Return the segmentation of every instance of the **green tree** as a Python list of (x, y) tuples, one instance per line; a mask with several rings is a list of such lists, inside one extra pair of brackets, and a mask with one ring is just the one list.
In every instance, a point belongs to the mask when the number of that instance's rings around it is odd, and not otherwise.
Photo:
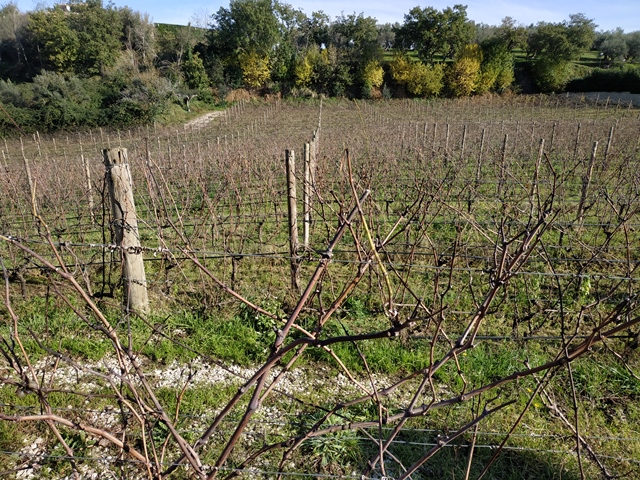
[(318, 47), (327, 46), (329, 45), (329, 33), (331, 22), (329, 16), (322, 11), (317, 11), (312, 13), (311, 17), (306, 17), (299, 27), (298, 46), (301, 50), (306, 50), (314, 46)]
[(535, 82), (543, 92), (561, 91), (573, 75), (573, 68), (571, 61), (577, 59), (583, 51), (591, 48), (596, 37), (595, 32), (596, 25), (582, 14), (570, 15), (570, 21), (559, 23), (539, 23), (529, 36), (527, 47), (528, 55), (534, 59), (532, 69)]
[(122, 34), (122, 19), (112, 4), (104, 7), (101, 0), (87, 0), (72, 5), (72, 13), (66, 15), (67, 23), (77, 36), (79, 43), (75, 65), (75, 73), (81, 75), (98, 75), (103, 68), (113, 65), (119, 57), (122, 50), (121, 38)]
[(55, 7), (34, 12), (30, 15), (27, 27), (40, 51), (46, 68), (61, 72), (70, 73), (83, 76), (97, 75), (106, 67), (114, 65), (122, 50), (122, 24), (120, 16), (113, 6), (103, 7), (101, 0), (88, 0), (71, 4), (71, 12)]
[(142, 124), (151, 122), (167, 109), (170, 99), (175, 97), (175, 89), (169, 80), (163, 78), (152, 72), (137, 73), (133, 76), (125, 75), (119, 72), (105, 74), (100, 81), (100, 93), (101, 105), (99, 123), (114, 126), (121, 126), (135, 124)]
[(28, 73), (29, 64), (25, 49), (24, 40), (24, 28), (27, 23), (28, 19), (27, 15), (21, 12), (15, 3), (8, 3), (0, 8), (0, 78), (10, 78), (17, 79), (24, 78)]
[(194, 53), (190, 50), (188, 50), (185, 60), (181, 67), (185, 83), (189, 89), (200, 90), (207, 88), (209, 85), (209, 79), (206, 73), (203, 62), (198, 53)]
[(503, 18), (501, 24), (496, 31), (496, 37), (500, 39), (505, 45), (508, 51), (512, 51), (516, 49), (526, 48), (528, 34), (526, 29), (523, 25), (518, 25), (516, 21), (508, 16)]
[(74, 76), (66, 77), (61, 74), (53, 72), (43, 72), (33, 79), (33, 100), (32, 107), (36, 113), (37, 124), (45, 130), (54, 130), (96, 124), (97, 105), (92, 105), (92, 100), (85, 88), (85, 84), (78, 78)]
[(598, 49), (604, 58), (605, 62), (609, 66), (615, 63), (619, 63), (625, 60), (629, 52), (629, 48), (627, 43), (627, 39), (622, 29), (618, 29), (614, 31), (605, 32), (601, 42), (599, 42)]
[(273, 52), (275, 46), (281, 41), (281, 33), (280, 24), (276, 13), (275, 2), (271, 0), (231, 0), (229, 9), (222, 7), (212, 16), (212, 27), (208, 35), (210, 56), (219, 59), (224, 71), (225, 77), (230, 84), (241, 84), (243, 76), (243, 71), (239, 59), (241, 54), (250, 55), (256, 55), (256, 58), (268, 58)]
[(534, 61), (533, 68), (534, 79), (539, 89), (544, 92), (555, 92), (562, 91), (566, 85), (571, 79), (573, 75), (572, 65), (569, 61), (561, 59), (555, 60), (548, 56), (543, 56)]
[(284, 86), (290, 87), (294, 82), (296, 62), (302, 51), (300, 47), (300, 38), (303, 34), (302, 28), (306, 23), (307, 18), (303, 12), (283, 3), (275, 3), (274, 9), (278, 20), (280, 32), (280, 40), (274, 49), (270, 56), (271, 79), (274, 83), (270, 86), (278, 91)]
[(329, 45), (335, 48), (337, 62), (334, 66), (334, 80), (340, 94), (345, 94), (355, 89), (365, 87), (362, 81), (362, 73), (365, 67), (369, 62), (379, 60), (381, 56), (381, 50), (378, 40), (378, 32), (375, 17), (366, 17), (362, 14), (341, 15), (337, 17), (330, 30)]
[(569, 22), (555, 23), (539, 23), (530, 33), (527, 44), (528, 54), (534, 58), (545, 56), (549, 59), (569, 61), (578, 57), (582, 52), (591, 48), (596, 37), (595, 31), (596, 25), (582, 14), (572, 14)]
[(395, 24), (388, 23), (382, 24), (377, 26), (378, 32), (378, 43), (381, 48), (387, 51), (392, 49), (395, 41), (396, 34), (395, 29), (399, 28), (400, 24), (396, 22)]
[(510, 86), (513, 82), (515, 78), (514, 69), (514, 58), (508, 46), (509, 43), (503, 38), (497, 36), (484, 41), (481, 45), (482, 53), (482, 59), (480, 76), (475, 92), (481, 94), (490, 91), (502, 91)]
[(24, 131), (34, 131), (37, 124), (35, 117), (36, 110), (32, 106), (32, 84), (28, 83), (16, 84), (10, 81), (0, 80), (0, 101), (9, 116), (5, 115), (0, 115), (0, 133), (7, 134), (14, 134), (20, 131), (16, 128), (16, 124)]
[(41, 10), (34, 12), (30, 15), (27, 27), (37, 45), (42, 57), (42, 62), (45, 68), (54, 70), (58, 72), (74, 72), (79, 53), (80, 43), (77, 33), (71, 27), (67, 21), (67, 13), (59, 9), (54, 8), (49, 10)]
[(568, 30), (568, 36), (571, 43), (577, 47), (580, 52), (581, 52), (591, 49), (596, 38), (596, 30), (597, 26), (592, 19), (588, 19), (585, 15), (581, 13), (569, 15), (569, 22), (564, 22)]
[(626, 41), (628, 48), (628, 60), (637, 62), (640, 61), (640, 31), (636, 31), (630, 33), (626, 35)]
[(448, 7), (441, 12), (432, 7), (421, 8), (416, 6), (405, 16), (403, 25), (395, 29), (395, 47), (404, 51), (415, 50), (423, 61), (432, 63), (437, 53), (448, 58), (453, 58), (463, 46), (470, 42), (474, 34), (474, 25), (467, 19), (466, 6), (462, 5), (456, 5), (452, 8)]

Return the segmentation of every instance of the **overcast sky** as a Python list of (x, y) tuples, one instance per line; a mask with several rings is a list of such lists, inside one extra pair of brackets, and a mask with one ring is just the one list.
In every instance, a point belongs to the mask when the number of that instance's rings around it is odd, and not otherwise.
[[(440, 10), (456, 3), (467, 4), (468, 18), (478, 23), (497, 25), (506, 16), (510, 16), (522, 24), (527, 25), (541, 21), (558, 22), (568, 19), (570, 13), (583, 13), (598, 25), (598, 30), (612, 30), (620, 26), (627, 32), (640, 30), (640, 0), (471, 0), (467, 1), (455, 0), (449, 2), (438, 0), (432, 0), (428, 3), (411, 0), (353, 0), (349, 2), (337, 0), (281, 0), (303, 11), (308, 15), (315, 11), (322, 10), (332, 18), (341, 14), (361, 13), (376, 18), (379, 23), (393, 22), (402, 22), (405, 14), (415, 6), (425, 7), (429, 5)], [(186, 24), (196, 18), (204, 18), (215, 12), (221, 7), (228, 8), (229, 0), (204, 1), (200, 0), (114, 0), (115, 5), (119, 7), (128, 6), (134, 10), (148, 13), (153, 21), (160, 23)], [(59, 2), (28, 0), (16, 0), (21, 11), (33, 10), (37, 5), (63, 3)], [(5, 4), (8, 0), (0, 0), (0, 4)]]

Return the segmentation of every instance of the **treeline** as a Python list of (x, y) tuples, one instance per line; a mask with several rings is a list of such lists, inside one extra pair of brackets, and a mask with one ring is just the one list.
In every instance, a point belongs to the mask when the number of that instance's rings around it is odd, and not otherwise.
[(26, 13), (20, 12), (15, 4), (9, 3), (0, 9), (0, 101), (4, 111), (0, 113), (0, 133), (39, 131), (108, 125), (122, 126), (153, 121), (174, 102), (185, 105), (195, 94), (203, 101), (214, 103), (209, 80), (198, 57), (191, 52), (194, 46), (205, 41), (205, 30), (188, 27), (154, 25), (146, 15), (127, 8), (116, 8), (111, 4), (104, 6), (101, 0), (87, 0)]
[[(228, 91), (239, 88), (298, 97), (311, 97), (319, 95), (367, 98), (459, 96), (532, 88), (545, 92), (588, 86), (593, 77), (601, 90), (632, 90), (640, 88), (640, 73), (632, 64), (640, 60), (640, 32), (597, 32), (595, 22), (581, 14), (571, 15), (566, 22), (522, 26), (507, 16), (499, 26), (478, 25), (468, 18), (465, 5), (457, 5), (443, 9), (414, 7), (401, 23), (380, 25), (375, 18), (359, 14), (342, 15), (332, 19), (321, 11), (308, 15), (278, 0), (231, 0), (228, 8), (222, 7), (210, 18), (201, 20), (201, 28), (152, 24), (146, 15), (97, 0), (83, 0), (24, 13), (11, 2), (0, 9), (0, 101), (5, 111), (0, 116), (0, 131), (25, 130), (48, 130), (97, 125), (122, 125), (150, 122), (176, 102), (188, 110), (191, 99), (207, 102), (223, 101)], [(587, 51), (599, 52), (593, 63), (602, 69), (575, 63)]]

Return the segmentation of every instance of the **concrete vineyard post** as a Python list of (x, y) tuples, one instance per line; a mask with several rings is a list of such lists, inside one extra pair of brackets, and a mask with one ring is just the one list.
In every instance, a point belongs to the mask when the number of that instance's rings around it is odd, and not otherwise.
[(122, 274), (124, 285), (125, 295), (123, 300), (127, 310), (131, 309), (142, 312), (148, 311), (148, 302), (147, 285), (139, 237), (131, 176), (128, 163), (127, 150), (123, 148), (103, 149), (103, 155), (106, 172), (107, 183), (111, 199), (113, 223), (115, 227), (116, 242), (122, 253)]

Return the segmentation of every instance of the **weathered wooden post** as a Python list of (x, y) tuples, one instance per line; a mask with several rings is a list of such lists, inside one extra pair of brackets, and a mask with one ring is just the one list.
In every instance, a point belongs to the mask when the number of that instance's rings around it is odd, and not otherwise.
[(95, 224), (94, 204), (93, 200), (91, 180), (89, 165), (84, 156), (82, 144), (80, 146), (81, 158), (85, 173), (86, 185), (86, 192), (90, 214), (92, 224)]
[(285, 158), (287, 181), (288, 205), (288, 214), (291, 266), (291, 285), (293, 290), (299, 291), (299, 268), (298, 245), (297, 203), (296, 181), (295, 174), (295, 154), (293, 150), (285, 150)]
[(581, 194), (577, 210), (576, 218), (576, 222), (581, 223), (583, 222), (585, 210), (585, 204), (587, 199), (588, 193), (589, 188), (592, 180), (593, 172), (596, 160), (598, 144), (598, 141), (593, 143), (593, 145), (590, 160), (585, 176), (583, 176), (582, 181), (582, 185)]
[(113, 223), (115, 227), (116, 241), (122, 252), (122, 274), (125, 292), (124, 303), (127, 310), (131, 309), (145, 313), (148, 309), (147, 286), (139, 238), (132, 183), (126, 148), (115, 148), (113, 149), (104, 149), (103, 153), (107, 182), (112, 204), (112, 211)]
[(309, 240), (311, 217), (311, 196), (312, 192), (311, 175), (311, 166), (310, 143), (305, 143), (304, 148), (304, 200), (303, 209), (304, 207), (303, 215), (304, 219), (303, 232), (303, 243), (304, 249), (308, 249), (309, 245)]
[(25, 168), (25, 171), (29, 186), (30, 190), (32, 209), (34, 216), (37, 210), (36, 205), (36, 199), (35, 184), (34, 184), (28, 159), (27, 158), (24, 151), (24, 147), (22, 137), (20, 137), (21, 149), (22, 154)]

